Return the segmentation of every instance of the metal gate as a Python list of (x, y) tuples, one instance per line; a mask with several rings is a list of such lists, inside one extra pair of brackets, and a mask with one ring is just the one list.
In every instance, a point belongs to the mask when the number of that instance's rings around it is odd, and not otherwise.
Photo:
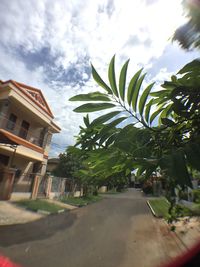
[(47, 178), (46, 176), (41, 176), (40, 179), (40, 181), (38, 189), (38, 197), (46, 197), (46, 192)]
[(33, 183), (35, 175), (34, 173), (25, 173), (23, 174), (19, 177), (15, 177), (13, 185), (13, 190), (11, 191), (15, 192), (19, 192), (24, 193), (32, 192)]

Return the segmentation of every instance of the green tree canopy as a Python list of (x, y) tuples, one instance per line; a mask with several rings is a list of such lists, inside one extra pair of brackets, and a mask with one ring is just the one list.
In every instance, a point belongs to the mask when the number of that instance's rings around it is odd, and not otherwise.
[(173, 37), (173, 40), (175, 40), (185, 49), (190, 49), (195, 47), (200, 48), (200, 2), (197, 0), (183, 0), (182, 2), (185, 12), (186, 15), (188, 19), (187, 23), (186, 23), (178, 28), (176, 30)]

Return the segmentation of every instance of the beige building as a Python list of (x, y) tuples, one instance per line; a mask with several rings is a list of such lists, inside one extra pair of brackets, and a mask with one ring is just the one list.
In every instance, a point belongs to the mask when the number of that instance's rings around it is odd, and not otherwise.
[(59, 163), (59, 158), (50, 158), (49, 160), (48, 158), (47, 167), (46, 171), (50, 173), (51, 173), (55, 170)]
[(20, 195), (29, 196), (32, 194), (37, 195), (38, 186), (41, 180), (41, 177), (45, 174), (52, 135), (60, 132), (60, 128), (53, 121), (53, 115), (41, 91), (40, 90), (15, 81), (10, 80), (5, 82), (0, 81), (0, 199), (7, 199), (16, 197)]

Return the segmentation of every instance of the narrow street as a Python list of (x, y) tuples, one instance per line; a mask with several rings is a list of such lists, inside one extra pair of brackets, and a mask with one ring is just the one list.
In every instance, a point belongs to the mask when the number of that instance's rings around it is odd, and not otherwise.
[(165, 224), (161, 221), (154, 218), (140, 192), (130, 188), (128, 192), (121, 194), (107, 196), (99, 202), (85, 207), (61, 214), (46, 217), (34, 222), (22, 225), (4, 226), (0, 226), (0, 252), (9, 257), (14, 261), (25, 267), (87, 267), (91, 266), (98, 267), (145, 267), (158, 266), (162, 263), (168, 261), (173, 257), (180, 253), (184, 249), (176, 239), (173, 233), (169, 232)]

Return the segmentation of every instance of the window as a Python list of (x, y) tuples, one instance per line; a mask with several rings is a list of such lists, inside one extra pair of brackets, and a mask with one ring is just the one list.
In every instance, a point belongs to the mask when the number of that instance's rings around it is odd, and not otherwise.
[(17, 119), (17, 116), (12, 113), (11, 113), (7, 122), (6, 128), (10, 130), (14, 130)]
[(19, 136), (23, 138), (24, 139), (26, 139), (30, 125), (29, 123), (24, 120), (23, 119), (19, 133)]

